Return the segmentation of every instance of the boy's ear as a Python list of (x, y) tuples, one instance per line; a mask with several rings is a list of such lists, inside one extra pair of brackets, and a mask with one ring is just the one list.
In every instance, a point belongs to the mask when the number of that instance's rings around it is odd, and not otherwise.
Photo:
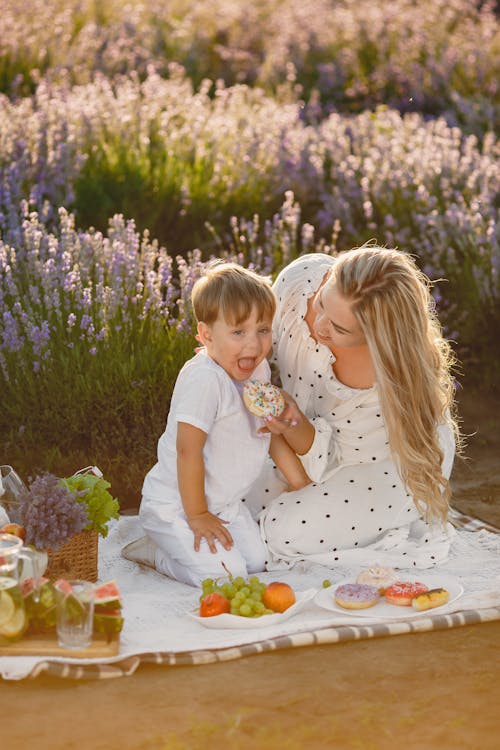
[(200, 321), (197, 326), (198, 337), (197, 338), (204, 346), (207, 342), (210, 343), (212, 339), (212, 335), (211, 328), (209, 325), (202, 321)]

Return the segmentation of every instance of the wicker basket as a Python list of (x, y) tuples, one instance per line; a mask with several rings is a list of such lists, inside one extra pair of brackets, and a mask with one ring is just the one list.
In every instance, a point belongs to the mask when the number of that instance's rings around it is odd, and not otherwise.
[(94, 530), (85, 530), (72, 537), (56, 551), (48, 550), (48, 566), (44, 575), (52, 580), (56, 580), (60, 578), (71, 579), (77, 579), (95, 582), (98, 576), (98, 532)]

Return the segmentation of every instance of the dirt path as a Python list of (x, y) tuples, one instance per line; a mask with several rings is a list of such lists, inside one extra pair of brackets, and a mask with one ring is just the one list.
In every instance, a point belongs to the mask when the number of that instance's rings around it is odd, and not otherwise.
[(452, 477), (454, 505), (462, 511), (482, 518), (500, 527), (500, 394), (485, 394), (478, 390), (469, 391), (463, 390), (459, 396), (459, 406), (463, 433), (469, 436), (465, 459), (456, 459)]
[[(324, 750), (329, 748), (380, 750), (499, 750), (500, 715), (495, 707), (500, 703), (500, 621), (445, 631), (283, 651), (221, 664), (196, 667), (142, 667), (133, 677), (101, 682), (78, 682), (44, 678), (18, 683), (0, 682), (1, 747), (12, 750), (29, 747), (44, 750), (199, 750), (228, 747), (232, 750)], [(458, 461), (454, 470), (453, 481), (456, 507), (500, 525), (500, 398), (463, 391), (459, 402), (465, 431), (470, 434), (467, 462)]]

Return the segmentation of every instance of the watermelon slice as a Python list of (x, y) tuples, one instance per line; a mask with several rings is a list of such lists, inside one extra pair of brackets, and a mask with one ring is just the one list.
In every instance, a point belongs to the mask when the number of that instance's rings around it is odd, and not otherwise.
[(121, 611), (122, 606), (121, 595), (115, 579), (96, 587), (94, 591), (94, 632), (104, 634), (109, 642), (122, 630), (124, 622)]
[(109, 641), (122, 630), (124, 622), (120, 609), (104, 609), (100, 610), (94, 610), (94, 632), (104, 634)]
[(54, 588), (63, 593), (63, 594), (67, 594), (71, 593), (72, 589), (71, 584), (66, 579), (60, 578), (62, 579), (59, 579), (53, 583)]
[(94, 605), (97, 611), (101, 611), (104, 606), (108, 610), (121, 609), (122, 605), (120, 592), (116, 583), (117, 582), (113, 580), (96, 587), (94, 588)]
[[(23, 579), (20, 585), (22, 595), (25, 598), (32, 594), (35, 588), (35, 581), (33, 577), (29, 577), (24, 579)], [(39, 578), (39, 586), (40, 588), (50, 580), (44, 577)]]

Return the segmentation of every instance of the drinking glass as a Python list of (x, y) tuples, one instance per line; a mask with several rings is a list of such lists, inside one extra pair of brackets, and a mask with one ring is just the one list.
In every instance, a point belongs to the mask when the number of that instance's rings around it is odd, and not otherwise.
[(91, 645), (93, 632), (94, 594), (94, 587), (92, 583), (81, 580), (64, 581), (56, 585), (57, 636), (59, 645), (64, 648), (76, 650), (85, 648)]
[(6, 510), (10, 522), (17, 523), (21, 523), (20, 512), (20, 500), (27, 491), (27, 487), (12, 467), (8, 465), (0, 465), (0, 505)]

